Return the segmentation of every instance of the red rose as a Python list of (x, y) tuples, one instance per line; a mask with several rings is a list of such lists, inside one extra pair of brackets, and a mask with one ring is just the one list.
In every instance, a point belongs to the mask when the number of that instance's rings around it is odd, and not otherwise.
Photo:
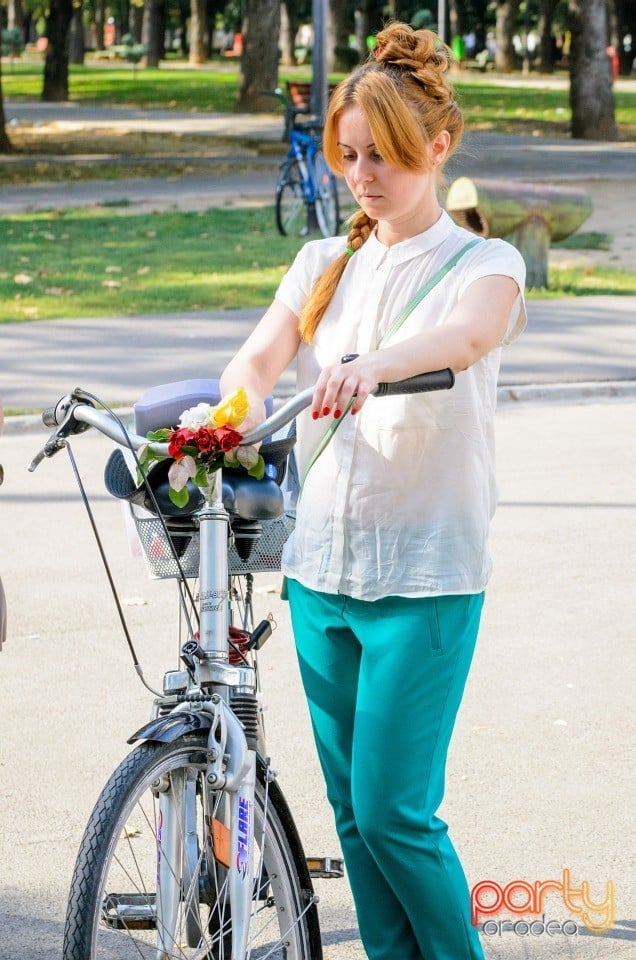
[(192, 431), (186, 428), (180, 428), (172, 432), (169, 442), (168, 447), (169, 456), (176, 460), (180, 459), (183, 455), (181, 451), (184, 446), (191, 444), (193, 435)]
[(228, 452), (238, 446), (243, 438), (242, 434), (230, 427), (218, 427), (214, 432), (217, 444), (223, 452)]
[(201, 453), (209, 455), (217, 452), (218, 448), (218, 444), (216, 439), (214, 429), (207, 427), (201, 427), (194, 432), (193, 440), (195, 445)]

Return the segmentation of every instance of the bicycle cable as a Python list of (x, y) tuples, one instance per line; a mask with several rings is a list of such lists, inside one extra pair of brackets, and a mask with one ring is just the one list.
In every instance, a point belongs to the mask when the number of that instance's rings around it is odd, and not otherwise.
[(93, 532), (107, 577), (125, 637), (133, 662), (134, 668), (142, 684), (155, 696), (159, 697), (163, 695), (150, 686), (144, 677), (143, 670), (137, 656), (124, 614), (111, 571), (88, 498), (70, 443), (66, 439), (63, 444), (67, 451), (83, 502), (86, 509)]
[(98, 397), (82, 389), (78, 389), (76, 393), (91, 400), (107, 411), (120, 428), (126, 440), (126, 445), (133, 457), (139, 473), (143, 480), (144, 486), (154, 508), (156, 515), (160, 522), (164, 534), (179, 572), (179, 580), (180, 584), (179, 595), (186, 620), (193, 638), (194, 634), (183, 594), (184, 589), (191, 604), (197, 626), (200, 625), (196, 603), (183, 569), (180, 559), (175, 548), (164, 518), (158, 504), (153, 490), (147, 480), (147, 476), (142, 467), (136, 451), (129, 436), (128, 431), (119, 416), (106, 404)]

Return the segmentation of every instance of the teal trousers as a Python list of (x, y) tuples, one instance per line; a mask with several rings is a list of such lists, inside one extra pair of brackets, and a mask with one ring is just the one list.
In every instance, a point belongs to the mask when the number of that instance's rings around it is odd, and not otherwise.
[(369, 960), (484, 960), (477, 932), (470, 922), (468, 885), (444, 821), (435, 815), (443, 796), (447, 751), (475, 646), (484, 594), (430, 598), (390, 597), (371, 602), (308, 590), (296, 581), (289, 581), (288, 589), (295, 642), (317, 748), (356, 907), (360, 935)]

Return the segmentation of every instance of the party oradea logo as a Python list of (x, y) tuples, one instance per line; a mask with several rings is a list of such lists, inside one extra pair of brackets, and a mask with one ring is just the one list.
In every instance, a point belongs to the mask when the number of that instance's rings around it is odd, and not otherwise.
[[(483, 880), (474, 885), (471, 891), (471, 921), (474, 926), (479, 926), (485, 936), (495, 936), (510, 932), (520, 936), (576, 936), (579, 931), (579, 922), (589, 931), (596, 934), (606, 933), (615, 923), (615, 888), (612, 880), (605, 883), (604, 899), (595, 898), (589, 881), (582, 881), (578, 887), (573, 884), (570, 868), (563, 868), (561, 880), (545, 880), (532, 883), (524, 880), (514, 880), (504, 885), (492, 880)], [(546, 918), (546, 900), (556, 895), (560, 897), (565, 908), (575, 919), (558, 920)], [(494, 918), (501, 913), (513, 914), (511, 919)]]

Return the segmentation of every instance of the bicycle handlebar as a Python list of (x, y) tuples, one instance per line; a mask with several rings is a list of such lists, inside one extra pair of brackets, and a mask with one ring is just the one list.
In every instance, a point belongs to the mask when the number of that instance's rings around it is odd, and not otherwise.
[[(56, 426), (54, 432), (29, 466), (29, 472), (33, 472), (44, 457), (51, 457), (62, 448), (67, 437), (80, 433), (92, 426), (117, 443), (138, 451), (142, 446), (150, 445), (153, 451), (161, 456), (168, 456), (168, 443), (150, 443), (146, 437), (127, 431), (109, 412), (99, 411), (81, 388), (76, 388), (72, 393), (65, 396), (53, 407), (47, 408), (43, 413), (43, 422), (48, 426)], [(456, 381), (452, 370), (446, 369), (421, 374), (393, 383), (380, 383), (371, 395), (378, 397), (404, 395), (441, 390), (451, 389)], [(287, 425), (301, 412), (311, 404), (314, 390), (313, 386), (304, 390), (286, 402), (260, 425), (243, 436), (242, 445), (255, 444), (272, 435)]]

